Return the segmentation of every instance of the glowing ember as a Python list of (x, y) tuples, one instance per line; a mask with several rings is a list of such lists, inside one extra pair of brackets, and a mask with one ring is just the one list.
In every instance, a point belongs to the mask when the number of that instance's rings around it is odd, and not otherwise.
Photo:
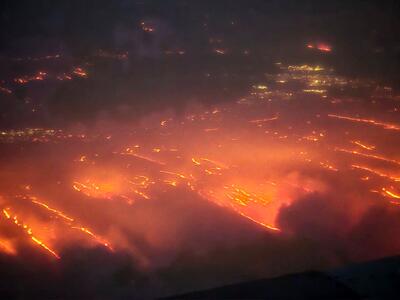
[(329, 117), (334, 118), (346, 120), (350, 121), (355, 122), (365, 123), (383, 127), (384, 129), (393, 130), (400, 130), (400, 126), (392, 124), (382, 122), (371, 119), (367, 119), (357, 118), (347, 116), (343, 116), (332, 114), (328, 114)]
[(84, 227), (73, 227), (71, 228), (79, 230), (92, 237), (93, 237), (93, 239), (102, 245), (107, 248), (111, 251), (114, 251), (112, 247), (111, 248), (110, 243), (99, 237), (93, 233), (88, 229)]
[(332, 47), (330, 45), (323, 43), (309, 43), (311, 44), (307, 44), (307, 48), (311, 49), (315, 49), (320, 51), (323, 52), (330, 52), (332, 51)]

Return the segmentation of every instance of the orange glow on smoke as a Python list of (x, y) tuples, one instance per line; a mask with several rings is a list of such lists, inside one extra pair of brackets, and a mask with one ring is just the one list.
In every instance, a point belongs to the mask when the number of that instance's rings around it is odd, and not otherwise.
[[(391, 122), (395, 117), (398, 98), (393, 97), (392, 109), (375, 115), (373, 109), (360, 118), (357, 100), (331, 96), (331, 88), (344, 89), (373, 84), (335, 75), (331, 69), (321, 65), (287, 65), (276, 63), (280, 73), (268, 75), (268, 79), (252, 83), (248, 88), (249, 92), (239, 100), (206, 107), (188, 107), (186, 113), (176, 114), (167, 111), (144, 117), (137, 123), (124, 127), (120, 123), (75, 133), (60, 129), (34, 128), (0, 131), (1, 142), (17, 145), (35, 143), (48, 148), (51, 155), (42, 157), (38, 164), (33, 158), (28, 162), (10, 164), (3, 173), (13, 175), (1, 196), (2, 223), (16, 229), (16, 237), (0, 236), (0, 252), (16, 256), (18, 249), (16, 239), (28, 240), (36, 249), (58, 259), (65, 245), (80, 242), (87, 247), (104, 247), (110, 251), (126, 250), (143, 257), (130, 233), (147, 244), (155, 244), (159, 247), (170, 247), (164, 242), (165, 236), (174, 235), (181, 211), (170, 213), (171, 203), (181, 197), (189, 207), (192, 199), (197, 199), (237, 218), (248, 220), (248, 224), (279, 234), (285, 234), (285, 228), (278, 218), (283, 209), (300, 199), (319, 194), (336, 196), (343, 184), (351, 195), (362, 195), (364, 208), (379, 201), (393, 209), (399, 202), (400, 156), (391, 148), (398, 143), (400, 126)], [(67, 73), (63, 80), (82, 80), (90, 74), (80, 66)], [(44, 80), (50, 75), (37, 73), (31, 76), (22, 76), (14, 84), (28, 84), (30, 80)], [(157, 29), (144, 21), (138, 29), (145, 36)], [(324, 52), (333, 50), (328, 45), (312, 43), (308, 48)], [(165, 209), (171, 229), (161, 221)], [(217, 56), (233, 53), (216, 47)], [(51, 163), (51, 172), (43, 172), (41, 167)], [(102, 51), (99, 56), (111, 59), (115, 56)], [(296, 91), (290, 85), (294, 80), (301, 87)], [(126, 55), (118, 54), (114, 59), (125, 59)], [(350, 207), (349, 215), (359, 216)], [(362, 107), (369, 103), (363, 99)]]
[(6, 218), (13, 222), (16, 226), (21, 227), (23, 231), (24, 231), (30, 236), (32, 241), (37, 244), (44, 249), (53, 256), (57, 258), (58, 259), (60, 259), (60, 256), (53, 250), (47, 245), (34, 235), (33, 234), (32, 229), (27, 225), (20, 221), (16, 215), (12, 216), (9, 209), (3, 209), (3, 213)]

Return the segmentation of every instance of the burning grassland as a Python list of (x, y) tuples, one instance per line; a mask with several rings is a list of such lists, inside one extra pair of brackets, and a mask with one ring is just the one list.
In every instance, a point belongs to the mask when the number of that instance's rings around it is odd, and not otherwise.
[[(24, 260), (28, 251), (52, 264), (65, 264), (74, 248), (84, 251), (101, 251), (107, 258), (127, 256), (140, 274), (158, 274), (157, 280), (167, 280), (156, 272), (167, 269), (171, 275), (182, 253), (198, 259), (217, 259), (229, 265), (230, 255), (235, 262), (231, 266), (234, 270), (245, 269), (238, 277), (272, 274), (310, 267), (309, 258), (317, 248), (321, 258), (311, 266), (322, 267), (357, 260), (395, 254), (399, 252), (400, 157), (396, 149), (400, 142), (398, 114), (399, 102), (392, 92), (384, 96), (385, 104), (379, 105), (373, 91), (370, 98), (340, 97), (334, 93), (338, 87), (345, 92), (355, 87), (378, 91), (379, 85), (370, 81), (348, 80), (321, 66), (285, 66), (279, 62), (279, 74), (265, 76), (265, 81), (255, 83), (245, 98), (211, 107), (189, 106), (183, 114), (164, 112), (143, 117), (140, 123), (131, 124), (106, 121), (95, 128), (80, 130), (33, 128), (0, 132), (0, 139), (4, 147), (1, 173), (0, 250), (3, 256)], [(254, 253), (246, 248), (255, 243), (264, 253)], [(226, 249), (226, 256), (223, 260), (215, 250)], [(236, 259), (241, 250), (252, 258)], [(77, 76), (86, 76), (80, 68), (72, 72)], [(290, 263), (278, 262), (281, 253)], [(204, 264), (209, 272), (214, 272), (210, 264)], [(221, 276), (221, 282), (235, 278)], [(264, 269), (257, 267), (257, 260)]]

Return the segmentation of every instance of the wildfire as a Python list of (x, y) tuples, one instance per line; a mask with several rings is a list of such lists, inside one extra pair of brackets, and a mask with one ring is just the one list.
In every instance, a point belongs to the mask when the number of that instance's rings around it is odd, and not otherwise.
[(74, 74), (77, 76), (86, 78), (88, 76), (86, 71), (84, 70), (82, 70), (84, 69), (80, 67), (76, 67), (73, 71), (73, 75)]
[(32, 202), (42, 207), (43, 207), (49, 211), (53, 212), (54, 213), (58, 216), (68, 221), (73, 222), (74, 220), (73, 218), (69, 217), (60, 211), (50, 207), (47, 204), (37, 201), (35, 197), (33, 197)]
[(390, 196), (391, 197), (396, 199), (400, 199), (400, 194), (397, 194), (386, 189), (387, 188), (382, 188), (382, 189), (386, 195)]
[(330, 45), (323, 43), (310, 43), (305, 46), (310, 49), (314, 49), (318, 50), (322, 52), (330, 52), (332, 51), (332, 47)]
[(365, 166), (356, 165), (352, 165), (353, 168), (363, 170), (377, 175), (381, 177), (387, 178), (394, 181), (399, 182), (400, 182), (400, 177), (393, 176), (379, 171)]
[(47, 251), (50, 254), (60, 260), (60, 256), (53, 250), (43, 242), (37, 237), (33, 235), (32, 229), (27, 225), (19, 221), (18, 217), (16, 215), (12, 216), (10, 212), (10, 209), (3, 209), (3, 213), (6, 218), (12, 222), (17, 226), (22, 228), (31, 238), (31, 240)]
[(248, 121), (251, 123), (257, 124), (261, 124), (266, 122), (273, 121), (278, 119), (278, 116), (274, 116), (276, 117), (269, 118), (257, 119)]
[(367, 154), (353, 150), (341, 149), (342, 148), (337, 148), (334, 150), (342, 152), (356, 155), (368, 158), (370, 158), (383, 161), (394, 164), (399, 165), (400, 165), (400, 161), (392, 159), (377, 155)]
[(358, 146), (359, 146), (364, 149), (369, 150), (373, 150), (377, 147), (370, 145), (368, 145), (359, 141), (352, 141), (350, 142)]
[(237, 210), (236, 211), (237, 213), (243, 217), (244, 217), (249, 220), (268, 229), (274, 231), (280, 232), (281, 230), (277, 227), (270, 225), (266, 224), (255, 219), (245, 214), (244, 213)]
[(50, 253), (55, 257), (58, 259), (62, 258), (56, 253), (56, 252), (51, 249), (44, 243), (40, 240), (34, 236), (31, 236), (31, 239), (37, 244), (46, 250)]
[(40, 81), (44, 80), (47, 75), (47, 73), (43, 71), (40, 71), (35, 74), (36, 75), (30, 76), (26, 76), (18, 78), (15, 78), (14, 81), (15, 82), (19, 84), (24, 84), (28, 83), (32, 81)]
[(225, 189), (230, 190), (232, 190), (225, 195), (230, 199), (233, 200), (237, 203), (242, 206), (247, 206), (251, 202), (263, 205), (266, 205), (270, 203), (270, 200), (268, 200), (255, 194), (250, 193), (243, 189), (239, 188), (234, 185), (230, 187), (225, 186)]
[(376, 121), (372, 119), (368, 119), (356, 118), (347, 116), (343, 116), (332, 114), (328, 114), (329, 117), (334, 118), (351, 121), (354, 122), (366, 123), (369, 124), (382, 127), (385, 129), (392, 130), (400, 130), (400, 126), (393, 124), (386, 123), (378, 121)]
[(114, 252), (114, 250), (111, 246), (109, 242), (100, 237), (96, 235), (91, 231), (87, 228), (83, 227), (71, 227), (74, 229), (80, 230), (80, 231), (85, 233), (92, 237), (95, 241), (107, 248), (111, 251)]
[[(332, 96), (331, 88), (342, 90), (355, 87), (371, 87), (373, 83), (348, 79), (334, 75), (333, 70), (320, 65), (287, 65), (276, 63), (280, 73), (266, 75), (266, 79), (249, 85), (249, 92), (239, 100), (210, 107), (190, 109), (184, 114), (172, 117), (169, 112), (147, 118), (139, 125), (132, 125), (127, 132), (98, 131), (70, 132), (66, 130), (46, 128), (26, 128), (0, 131), (0, 143), (16, 144), (20, 152), (31, 142), (60, 152), (42, 159), (59, 165), (60, 175), (21, 176), (23, 168), (16, 167), (16, 183), (4, 189), (5, 202), (1, 216), (5, 223), (19, 228), (37, 248), (58, 259), (65, 241), (87, 239), (89, 245), (102, 246), (113, 252), (122, 249), (136, 250), (129, 232), (144, 232), (138, 239), (156, 239), (143, 228), (136, 228), (135, 219), (141, 219), (140, 210), (159, 203), (165, 193), (182, 192), (197, 196), (271, 231), (279, 233), (277, 218), (282, 207), (312, 193), (326, 191), (333, 179), (344, 177), (346, 183), (356, 182), (357, 193), (361, 186), (374, 193), (369, 200), (379, 197), (390, 203), (398, 205), (400, 197), (397, 184), (400, 180), (397, 168), (400, 162), (385, 140), (397, 146), (400, 126), (387, 121), (393, 118), (394, 110), (381, 112), (377, 121), (370, 109), (371, 118), (360, 118), (356, 111), (358, 99)], [(89, 75), (81, 66), (60, 75), (59, 80), (78, 80)], [(18, 252), (13, 240), (0, 236), (0, 251), (12, 255)], [(30, 76), (23, 76), (12, 84), (24, 84), (32, 80), (44, 80), (54, 75), (43, 71)], [(97, 227), (104, 216), (106, 221), (114, 217), (110, 231)], [(216, 54), (225, 55), (226, 51), (220, 43), (214, 45)], [(149, 33), (155, 30), (148, 23), (141, 23), (142, 30)], [(312, 44), (310, 48), (328, 52), (332, 49)], [(112, 53), (99, 52), (100, 57), (113, 58)], [(66, 235), (54, 234), (50, 239), (46, 232), (65, 232)], [(35, 236), (32, 228), (20, 220), (21, 216), (35, 228)], [(126, 59), (122, 52), (114, 59)], [(329, 113), (334, 105), (337, 114)], [(297, 83), (298, 88), (292, 87), (291, 82)], [(73, 147), (59, 147), (72, 143)], [(378, 134), (366, 135), (371, 130)], [(337, 125), (334, 129), (326, 123)], [(4, 173), (11, 172), (6, 167)], [(34, 171), (40, 173), (40, 167)]]

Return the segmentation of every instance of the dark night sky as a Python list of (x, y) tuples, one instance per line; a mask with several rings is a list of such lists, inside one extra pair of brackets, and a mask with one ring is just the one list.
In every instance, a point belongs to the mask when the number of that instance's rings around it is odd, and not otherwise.
[[(167, 25), (186, 42), (194, 44), (205, 39), (207, 34), (202, 25), (207, 19), (209, 24), (209, 32), (215, 32), (232, 39), (243, 39), (247, 37), (249, 41), (258, 36), (258, 41), (253, 40), (253, 44), (258, 45), (279, 40), (286, 40), (300, 35), (303, 38), (319, 36), (356, 47), (356, 43), (377, 43), (389, 47), (398, 41), (399, 28), (397, 14), (399, 5), (397, 1), (274, 1), (262, 1), (258, 0), (246, 1), (129, 1), (125, 0), (111, 1), (60, 1), (53, 2), (43, 1), (1, 1), (1, 27), (0, 31), (3, 51), (17, 50), (18, 46), (23, 47), (21, 39), (30, 39), (39, 38), (56, 40), (72, 51), (90, 51), (92, 47), (102, 47), (113, 46), (115, 31), (120, 27), (134, 27), (139, 20), (150, 18), (158, 19)], [(233, 20), (239, 24), (233, 27), (228, 25)]]
[[(150, 111), (172, 107), (180, 110), (188, 100), (212, 103), (238, 97), (245, 91), (249, 84), (268, 70), (274, 62), (281, 60), (297, 63), (321, 61), (332, 65), (338, 72), (353, 76), (372, 77), (398, 85), (397, 71), (399, 67), (400, 44), (399, 40), (400, 26), (397, 14), (400, 4), (396, 1), (256, 1), (132, 1), (126, 0), (42, 1), (2, 1), (0, 23), (0, 57), (3, 67), (0, 73), (1, 80), (32, 72), (38, 68), (48, 69), (48, 65), (35, 65), (16, 63), (11, 60), (16, 57), (37, 57), (60, 53), (63, 57), (61, 66), (89, 63), (90, 79), (58, 85), (47, 85), (41, 88), (19, 87), (14, 94), (18, 101), (2, 94), (3, 102), (1, 126), (6, 127), (39, 125), (48, 126), (58, 125), (61, 120), (86, 122), (97, 116), (100, 111), (106, 111), (114, 115), (116, 106), (131, 108), (136, 116)], [(92, 55), (100, 49), (111, 51), (129, 51), (129, 60), (123, 64), (105, 65), (94, 61)], [(335, 51), (327, 57), (311, 55), (303, 48), (308, 41), (323, 41), (333, 45)], [(47, 115), (24, 116), (23, 108), (14, 103), (24, 103), (27, 98), (42, 98), (40, 105)], [(209, 52), (212, 46), (209, 41), (214, 38), (222, 40), (221, 46), (228, 49), (229, 55), (217, 58)], [(179, 59), (162, 56), (165, 49), (185, 49), (186, 55)], [(152, 34), (143, 33), (139, 27), (141, 21), (147, 21), (158, 29)], [(204, 73), (217, 74), (211, 83), (204, 79)], [(238, 55), (248, 49), (252, 54), (248, 56)], [(79, 110), (75, 109), (77, 103), (81, 104)], [(118, 118), (125, 117), (117, 113)]]

